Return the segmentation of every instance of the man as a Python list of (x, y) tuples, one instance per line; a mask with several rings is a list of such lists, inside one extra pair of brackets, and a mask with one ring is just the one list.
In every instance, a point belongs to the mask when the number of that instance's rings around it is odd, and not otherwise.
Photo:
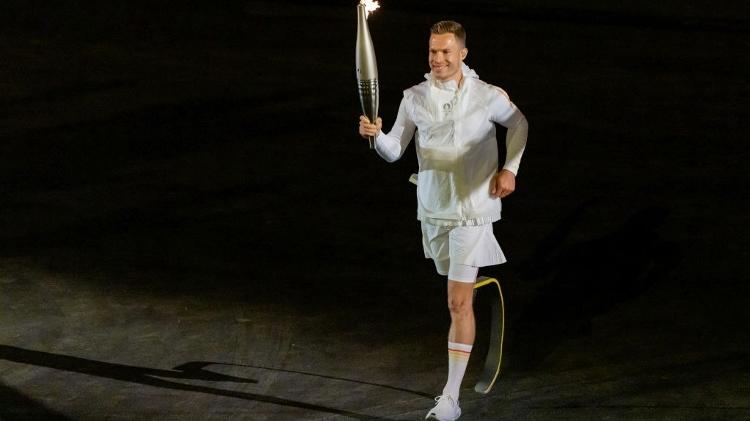
[[(382, 122), (380, 118), (372, 124), (366, 116), (360, 116), (359, 133), (364, 137), (375, 136), (375, 146), (379, 155), (389, 162), (399, 159), (414, 136), (419, 165), (417, 188), (418, 212), (426, 257), (433, 259), (438, 273), (448, 277), (447, 292), (451, 323), (448, 338), (449, 369), (447, 382), (433, 409), (428, 412), (426, 419), (455, 420), (462, 414), (458, 403), (460, 387), (475, 338), (475, 324), (473, 308), (473, 288), (479, 268), (504, 263), (506, 259), (492, 232), (492, 223), (501, 218), (501, 199), (515, 191), (515, 178), (526, 143), (528, 127), (526, 119), (501, 89), (481, 81), (475, 72), (463, 64), (467, 54), (465, 30), (458, 22), (442, 21), (432, 26), (429, 41), (429, 64), (431, 72), (425, 75), (426, 81), (405, 90), (394, 126), (388, 134), (381, 132)], [(499, 172), (495, 122), (507, 128), (505, 163)]]

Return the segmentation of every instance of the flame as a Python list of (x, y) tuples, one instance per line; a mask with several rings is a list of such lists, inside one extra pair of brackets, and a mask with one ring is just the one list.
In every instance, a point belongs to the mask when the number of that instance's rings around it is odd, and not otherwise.
[(379, 1), (367, 0), (360, 0), (360, 4), (364, 5), (368, 18), (370, 13), (371, 13), (380, 7)]

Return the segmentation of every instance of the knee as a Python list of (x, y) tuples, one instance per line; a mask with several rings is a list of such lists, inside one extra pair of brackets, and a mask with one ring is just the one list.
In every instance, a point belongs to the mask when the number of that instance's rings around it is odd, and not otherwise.
[(473, 313), (472, 302), (471, 298), (461, 297), (448, 297), (448, 308), (453, 318), (457, 316), (461, 317), (466, 316)]

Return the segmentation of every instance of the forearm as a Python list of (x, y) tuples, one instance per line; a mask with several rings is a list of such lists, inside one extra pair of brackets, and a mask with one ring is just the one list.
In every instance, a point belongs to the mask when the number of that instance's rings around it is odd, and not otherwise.
[(513, 119), (508, 126), (506, 137), (506, 157), (503, 169), (508, 170), (517, 176), (522, 157), (526, 146), (528, 134), (528, 123), (524, 115), (517, 109)]
[(406, 105), (402, 99), (396, 120), (391, 131), (387, 134), (381, 131), (377, 135), (375, 141), (375, 148), (378, 154), (384, 159), (389, 162), (393, 162), (397, 160), (402, 156), (411, 140), (416, 129), (415, 125), (409, 118), (405, 109)]
[(402, 156), (403, 152), (401, 145), (400, 139), (389, 134), (385, 134), (381, 130), (375, 138), (375, 150), (382, 158), (388, 162), (393, 162), (397, 160)]
[(494, 96), (490, 103), (490, 109), (491, 111), (490, 120), (501, 125), (507, 129), (506, 140), (506, 158), (502, 169), (512, 172), (515, 176), (517, 174), (522, 156), (526, 146), (528, 131), (528, 124), (526, 119), (522, 112), (513, 104), (505, 91), (499, 88), (495, 87)]

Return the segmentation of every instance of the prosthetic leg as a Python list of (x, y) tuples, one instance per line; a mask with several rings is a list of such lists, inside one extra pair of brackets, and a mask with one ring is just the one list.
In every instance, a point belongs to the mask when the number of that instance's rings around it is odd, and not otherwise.
[(504, 301), (502, 291), (499, 283), (496, 278), (479, 277), (474, 286), (474, 295), (481, 291), (482, 293), (493, 294), (497, 290), (497, 297), (491, 300), (491, 318), (490, 335), (485, 363), (479, 378), (474, 388), (476, 392), (484, 394), (489, 393), (499, 376), (502, 358), (502, 351), (505, 325), (504, 321)]

